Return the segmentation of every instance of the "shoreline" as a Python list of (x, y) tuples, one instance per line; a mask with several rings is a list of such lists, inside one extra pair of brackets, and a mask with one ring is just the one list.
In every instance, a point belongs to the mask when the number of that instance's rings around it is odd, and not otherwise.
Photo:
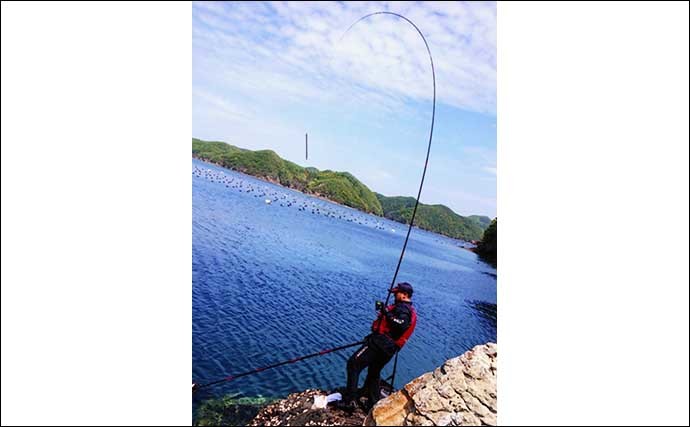
[[(192, 154), (192, 158), (211, 165), (238, 173), (266, 182), (273, 184), (282, 188), (291, 190), (310, 197), (314, 197), (321, 200), (364, 214), (372, 215), (376, 217), (394, 222), (408, 228), (409, 224), (400, 222), (382, 215), (378, 215), (372, 212), (366, 212), (350, 206), (348, 206), (328, 198), (318, 193), (310, 193), (286, 186), (275, 180), (262, 176), (252, 175), (236, 169), (230, 168), (199, 156)], [(469, 241), (465, 240), (422, 228), (416, 225), (413, 225), (413, 229), (420, 230), (447, 238), (456, 241), (468, 243)]]
[(197, 160), (228, 170), (238, 173), (266, 182), (273, 184), (282, 188), (298, 192), (298, 193), (312, 197), (335, 204), (341, 207), (353, 210), (362, 213), (373, 215), (380, 218), (389, 219), (383, 216), (380, 216), (372, 212), (367, 212), (348, 206), (326, 197), (318, 193), (310, 193), (298, 190), (298, 189), (283, 185), (277, 180), (262, 176), (252, 175), (239, 170), (228, 167), (192, 154), (192, 157)]

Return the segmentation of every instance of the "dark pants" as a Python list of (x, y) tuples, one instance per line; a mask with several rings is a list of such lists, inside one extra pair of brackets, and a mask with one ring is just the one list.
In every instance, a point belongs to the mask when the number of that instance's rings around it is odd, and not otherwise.
[(382, 369), (391, 359), (392, 355), (387, 354), (376, 346), (365, 343), (362, 347), (357, 350), (349, 359), (347, 363), (347, 387), (344, 398), (346, 400), (356, 399), (357, 395), (357, 390), (360, 372), (364, 369), (368, 367), (367, 375), (364, 386), (365, 392), (369, 400), (369, 404), (372, 405), (380, 399), (380, 374)]

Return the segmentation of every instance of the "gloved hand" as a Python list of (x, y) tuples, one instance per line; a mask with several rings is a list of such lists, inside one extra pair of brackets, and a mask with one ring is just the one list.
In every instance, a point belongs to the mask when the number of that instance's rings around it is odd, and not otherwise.
[(384, 309), (384, 303), (381, 301), (376, 301), (375, 305), (376, 309), (376, 311), (380, 311)]

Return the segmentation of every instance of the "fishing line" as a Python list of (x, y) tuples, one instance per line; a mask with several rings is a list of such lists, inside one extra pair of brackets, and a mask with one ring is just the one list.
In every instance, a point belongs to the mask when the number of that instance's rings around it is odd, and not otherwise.
[(218, 380), (203, 384), (199, 384), (193, 383), (192, 390), (193, 392), (222, 383), (231, 381), (246, 376), (251, 375), (281, 366), (298, 362), (310, 358), (320, 356), (355, 346), (363, 344), (363, 340), (358, 342), (352, 343), (333, 348), (327, 349), (307, 355), (297, 357), (274, 364), (258, 368), (238, 374), (226, 376), (226, 377)]

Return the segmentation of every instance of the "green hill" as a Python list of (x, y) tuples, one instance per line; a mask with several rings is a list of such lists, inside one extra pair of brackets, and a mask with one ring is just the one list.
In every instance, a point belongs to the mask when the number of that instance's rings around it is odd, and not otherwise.
[[(485, 227), (477, 218), (486, 218), (477, 216), (467, 217), (460, 216), (444, 205), (427, 205), (420, 202), (415, 219), (415, 225), (420, 228), (455, 238), (470, 240), (479, 240), (482, 236)], [(384, 212), (385, 217), (402, 223), (409, 224), (416, 198), (410, 197), (389, 197), (376, 193)]]
[[(192, 152), (195, 157), (218, 164), (222, 166), (264, 179), (309, 194), (320, 196), (356, 209), (388, 218), (408, 225), (415, 202), (414, 197), (387, 197), (373, 192), (350, 173), (327, 170), (321, 171), (313, 167), (303, 167), (283, 159), (271, 150), (252, 151), (216, 141), (204, 141), (192, 138)], [(475, 216), (462, 217), (443, 205), (430, 205), (420, 204), (415, 219), (415, 225), (421, 228), (451, 237), (469, 240), (479, 240), (491, 220), (486, 216)]]
[(374, 193), (352, 175), (346, 172), (322, 171), (312, 167), (305, 168), (289, 161), (283, 159), (271, 150), (265, 150), (253, 151), (239, 148), (223, 142), (210, 142), (192, 138), (192, 152), (195, 157), (218, 164), (224, 167), (262, 178), (306, 193), (324, 197), (336, 202), (370, 213), (382, 215), (383, 211), (379, 202)]
[(477, 254), (488, 262), (495, 266), (497, 262), (497, 219), (495, 218), (484, 232), (482, 240), (478, 245), (476, 250)]
[(471, 215), (467, 217), (466, 217), (479, 223), (482, 228), (483, 229), (484, 229), (488, 228), (491, 222), (492, 221), (490, 217), (486, 216)]

